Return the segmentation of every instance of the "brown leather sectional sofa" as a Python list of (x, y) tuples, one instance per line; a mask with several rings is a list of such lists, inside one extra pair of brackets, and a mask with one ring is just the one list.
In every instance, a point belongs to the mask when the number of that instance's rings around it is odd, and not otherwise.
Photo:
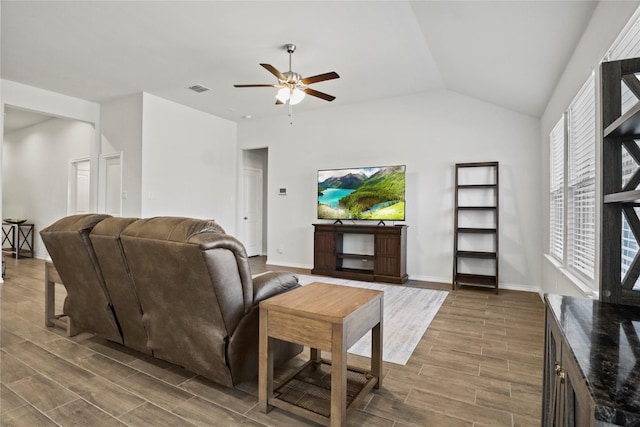
[[(144, 353), (179, 365), (223, 385), (232, 386), (257, 376), (259, 316), (257, 303), (272, 296), (300, 286), (295, 276), (287, 272), (269, 272), (252, 278), (244, 246), (213, 221), (186, 218), (162, 217), (145, 219), (119, 218), (98, 214), (67, 216), (39, 232), (67, 292), (63, 308), (76, 330), (86, 331)], [(275, 364), (282, 364), (303, 350), (300, 346), (278, 341), (275, 351)]]

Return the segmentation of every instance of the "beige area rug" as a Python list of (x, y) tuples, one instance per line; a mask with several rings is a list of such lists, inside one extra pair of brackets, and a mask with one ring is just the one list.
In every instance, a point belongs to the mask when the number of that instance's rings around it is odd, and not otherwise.
[[(384, 291), (383, 350), (383, 360), (389, 362), (401, 365), (405, 365), (447, 296), (449, 292), (443, 291), (421, 289), (397, 285), (387, 285), (383, 284), (339, 279), (322, 276), (313, 276), (296, 274), (301, 285), (305, 285), (314, 282), (320, 282), (379, 290)], [(349, 353), (367, 357), (371, 357), (371, 334), (370, 332), (348, 349)]]

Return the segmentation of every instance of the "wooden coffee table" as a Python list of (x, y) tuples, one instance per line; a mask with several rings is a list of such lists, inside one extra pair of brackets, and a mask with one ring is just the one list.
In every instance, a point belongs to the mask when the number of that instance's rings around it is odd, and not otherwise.
[[(382, 355), (383, 291), (320, 283), (313, 283), (260, 302), (259, 393), (259, 406), (265, 413), (275, 406), (325, 425), (342, 426), (346, 424), (346, 420), (372, 388), (380, 388), (382, 377)], [(286, 386), (306, 369), (317, 370), (320, 365), (330, 365), (330, 406), (328, 414), (312, 405), (298, 405), (296, 401), (286, 399)], [(274, 387), (273, 374), (273, 338), (307, 346), (311, 348), (309, 361)], [(372, 353), (370, 370), (347, 365), (347, 350), (369, 330), (372, 331)], [(331, 362), (321, 358), (321, 350), (331, 351)], [(358, 392), (347, 393), (347, 388), (352, 391), (354, 384), (360, 386)], [(362, 378), (347, 383), (354, 375)], [(313, 396), (319, 396), (327, 391), (322, 389)]]

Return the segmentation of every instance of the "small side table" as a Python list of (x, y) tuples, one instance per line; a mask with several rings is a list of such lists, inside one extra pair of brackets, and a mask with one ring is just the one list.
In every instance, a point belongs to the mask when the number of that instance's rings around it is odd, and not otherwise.
[[(347, 418), (357, 407), (372, 388), (380, 388), (382, 379), (382, 337), (383, 315), (383, 291), (320, 283), (314, 283), (270, 298), (260, 303), (259, 375), (258, 393), (260, 409), (267, 413), (272, 405), (327, 426), (345, 426)], [(330, 401), (326, 404), (301, 406), (286, 398), (286, 385), (305, 369), (317, 370), (323, 365), (330, 365)], [(309, 361), (274, 388), (273, 373), (273, 342), (274, 338), (311, 347)], [(372, 330), (372, 354), (370, 371), (347, 365), (347, 350), (369, 330)], [(321, 350), (331, 351), (331, 362), (321, 358)], [(347, 387), (351, 391), (354, 385), (359, 387), (359, 392), (347, 392)], [(362, 377), (355, 381), (347, 381), (354, 376)]]
[[(3, 252), (9, 253), (17, 259), (20, 257), (28, 257), (33, 258), (34, 234), (34, 224), (30, 223), (23, 223), (19, 224), (3, 222), (2, 225), (2, 242)], [(10, 247), (4, 248), (5, 243), (8, 243)]]

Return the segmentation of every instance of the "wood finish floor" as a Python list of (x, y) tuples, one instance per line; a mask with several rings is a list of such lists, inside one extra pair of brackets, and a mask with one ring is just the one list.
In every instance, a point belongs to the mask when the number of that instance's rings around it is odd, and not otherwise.
[[(266, 415), (257, 409), (257, 384), (251, 381), (233, 389), (219, 386), (176, 366), (153, 359), (87, 334), (67, 338), (61, 329), (44, 327), (44, 263), (40, 260), (6, 258), (8, 266), (4, 284), (0, 285), (0, 380), (0, 426), (238, 426), (301, 426), (314, 424), (276, 409)], [(349, 426), (540, 426), (543, 341), (543, 304), (538, 294), (502, 290), (498, 296), (482, 289), (466, 288), (451, 292), (405, 367), (384, 362), (384, 377), (382, 389), (371, 392), (349, 421)], [(409, 286), (449, 290), (449, 286), (411, 282)], [(252, 262), (252, 272), (264, 271), (264, 258)], [(349, 363), (366, 366), (367, 359), (349, 355)], [(60, 313), (62, 298), (57, 299)]]

